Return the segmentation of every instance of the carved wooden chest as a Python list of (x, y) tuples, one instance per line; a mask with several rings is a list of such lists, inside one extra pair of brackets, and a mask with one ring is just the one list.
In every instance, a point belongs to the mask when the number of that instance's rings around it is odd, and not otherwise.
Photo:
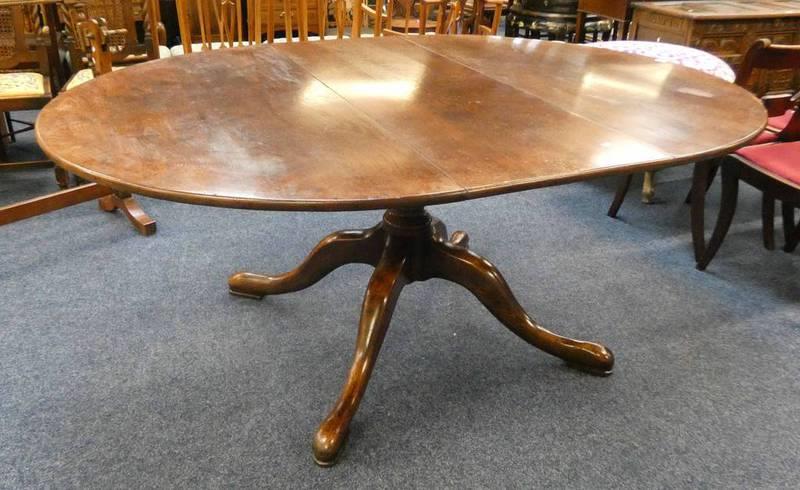
[[(749, 46), (757, 39), (767, 38), (778, 44), (800, 44), (800, 0), (728, 0), (704, 1), (637, 2), (633, 4), (634, 10), (631, 32), (632, 39), (668, 42), (695, 47), (712, 53), (725, 60), (736, 70)], [(752, 89), (758, 93), (770, 91), (800, 90), (800, 75), (795, 72), (787, 71), (768, 74), (756, 74), (751, 82)]]

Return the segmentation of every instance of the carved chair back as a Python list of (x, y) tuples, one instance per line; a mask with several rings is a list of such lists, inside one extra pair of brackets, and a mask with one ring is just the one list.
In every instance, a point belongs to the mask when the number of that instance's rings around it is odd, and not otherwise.
[[(737, 73), (735, 83), (746, 88), (756, 70), (771, 71), (789, 71), (795, 77), (800, 76), (800, 45), (783, 45), (773, 44), (767, 39), (762, 39), (755, 42), (747, 51)], [(757, 95), (762, 96), (768, 91), (768, 87), (762, 87), (756, 90)]]
[(246, 1), (248, 7), (253, 7), (252, 12), (260, 12), (260, 0), (176, 0), (179, 27), (184, 53), (191, 53), (194, 47), (203, 50), (249, 45), (254, 43), (255, 33), (250, 31), (246, 38), (244, 29), (242, 3)]
[[(772, 44), (769, 39), (762, 39), (755, 42), (747, 51), (740, 66), (734, 83), (748, 89), (751, 79), (756, 71), (791, 71), (795, 77), (800, 75), (800, 45), (782, 45)], [(767, 87), (763, 87), (755, 93), (761, 97), (767, 109), (769, 117), (779, 116), (791, 109), (795, 109), (795, 113), (786, 126), (779, 132), (779, 139), (789, 141), (800, 140), (800, 110), (797, 110), (800, 99), (800, 92), (794, 95), (790, 92), (772, 93), (767, 93)]]
[(81, 43), (87, 48), (86, 53), (86, 59), (95, 77), (112, 71), (113, 56), (122, 46), (113, 44), (115, 40), (124, 39), (125, 33), (120, 30), (116, 30), (108, 29), (106, 20), (102, 18), (93, 18), (78, 24), (76, 33), (81, 39)]
[(112, 55), (113, 63), (134, 63), (159, 58), (158, 39), (165, 43), (165, 33), (160, 20), (160, 10), (157, 0), (66, 0), (63, 14), (67, 31), (67, 44), (70, 49), (73, 69), (82, 67), (81, 54), (87, 52), (88, 46), (84, 45), (84, 36), (78, 32), (78, 25), (93, 18), (104, 18), (110, 38), (109, 44), (120, 47)]

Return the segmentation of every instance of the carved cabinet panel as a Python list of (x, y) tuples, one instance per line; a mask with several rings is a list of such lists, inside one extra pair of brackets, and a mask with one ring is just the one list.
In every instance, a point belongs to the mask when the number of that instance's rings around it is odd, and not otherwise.
[[(751, 0), (726, 0), (722, 1), (693, 1), (645, 2), (635, 3), (631, 35), (633, 39), (667, 42), (681, 44), (704, 50), (722, 58), (736, 70), (749, 46), (758, 39), (767, 38), (778, 44), (800, 44), (800, 0), (755, 1)], [(751, 88), (758, 93), (769, 91), (800, 90), (800, 76), (788, 71), (770, 73), (768, 77), (757, 73), (751, 81)]]

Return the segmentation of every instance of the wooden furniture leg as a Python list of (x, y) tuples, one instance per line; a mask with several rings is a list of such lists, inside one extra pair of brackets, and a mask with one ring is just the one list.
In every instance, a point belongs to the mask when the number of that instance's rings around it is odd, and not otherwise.
[[(704, 196), (712, 184), (716, 174), (719, 167), (719, 159), (713, 159), (708, 162), (710, 169), (708, 172), (706, 187), (703, 192)], [(692, 194), (693, 192), (691, 188), (684, 200), (685, 204), (691, 204)], [(697, 163), (703, 163), (702, 161)]]
[(693, 244), (694, 256), (696, 262), (700, 262), (705, 252), (705, 224), (704, 220), (705, 202), (705, 197), (708, 179), (711, 177), (711, 171), (713, 163), (709, 161), (696, 162), (693, 171), (692, 187), (689, 192), (690, 200), (691, 231)]
[(54, 169), (55, 178), (59, 188), (63, 189), (67, 189), (69, 186), (70, 177), (68, 173), (62, 167), (55, 166)]
[(538, 325), (521, 307), (500, 273), (491, 263), (468, 249), (468, 238), (465, 232), (455, 232), (448, 242), (446, 226), (422, 209), (387, 210), (381, 223), (367, 230), (336, 232), (323, 239), (296, 269), (280, 276), (266, 276), (242, 272), (232, 275), (229, 280), (230, 293), (247, 297), (260, 298), (268, 294), (281, 294), (300, 290), (313, 285), (338, 267), (350, 263), (366, 263), (376, 267), (364, 297), (353, 363), (338, 400), (319, 428), (313, 440), (314, 461), (323, 466), (333, 465), (347, 437), (351, 421), (362, 399), (391, 319), (393, 310), (402, 288), (413, 282), (439, 278), (460, 284), (474, 294), (494, 316), (510, 330), (528, 343), (577, 367), (595, 374), (608, 375), (613, 368), (614, 358), (610, 350), (599, 344), (571, 339), (553, 333)]
[(354, 358), (345, 384), (337, 402), (320, 426), (313, 440), (313, 452), (315, 461), (322, 466), (329, 466), (334, 463), (348, 433), (350, 423), (363, 397), (380, 349), (389, 326), (395, 305), (402, 289), (408, 281), (407, 276), (408, 257), (404, 256), (401, 247), (392, 247), (389, 239), (385, 252), (377, 265), (368, 285), (363, 302)]
[(0, 171), (5, 170), (15, 170), (35, 168), (46, 168), (53, 167), (52, 161), (48, 160), (33, 160), (35, 161), (11, 162), (0, 162)]
[(794, 211), (795, 207), (790, 203), (784, 201), (781, 206), (782, 208), (783, 226), (785, 242), (783, 250), (790, 253), (794, 251), (800, 241), (800, 223), (796, 223), (794, 220)]
[(141, 235), (148, 236), (156, 233), (156, 222), (144, 212), (134, 197), (127, 193), (123, 193), (115, 192), (98, 200), (99, 208), (107, 212), (113, 212), (118, 209), (122, 211)]
[[(698, 262), (696, 266), (698, 270), (705, 270), (708, 265), (715, 255), (718, 250), (728, 231), (732, 222), (738, 200), (739, 164), (734, 160), (726, 160), (722, 166), (722, 195), (719, 213), (716, 225), (711, 238), (701, 258)], [(699, 199), (694, 199), (693, 195), (693, 201), (699, 201)]]
[(0, 208), (0, 226), (53, 211), (98, 198), (110, 194), (111, 189), (91, 183), (56, 192), (52, 194), (5, 206)]
[(655, 196), (655, 171), (646, 171), (644, 174), (644, 178), (642, 190), (642, 202), (646, 204), (652, 204)]
[(616, 218), (619, 210), (625, 198), (630, 186), (634, 174), (628, 174), (623, 176), (618, 186), (612, 203), (607, 213), (608, 217)]
[(767, 192), (762, 192), (762, 237), (765, 248), (769, 250), (774, 250), (775, 246), (774, 231), (775, 199)]

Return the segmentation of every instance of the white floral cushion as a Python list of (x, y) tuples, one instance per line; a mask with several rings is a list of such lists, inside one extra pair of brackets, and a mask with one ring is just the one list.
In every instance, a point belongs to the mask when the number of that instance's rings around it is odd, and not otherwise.
[(735, 73), (729, 65), (719, 58), (707, 52), (685, 46), (668, 43), (630, 40), (632, 41), (613, 41), (590, 43), (588, 46), (645, 56), (660, 62), (675, 64), (698, 70), (730, 82), (735, 81)]
[[(62, 90), (70, 90), (91, 80), (95, 77), (91, 68), (86, 68), (79, 71), (72, 76), (68, 81)], [(114, 71), (125, 68), (124, 66), (115, 66), (111, 68), (113, 72)]]
[[(337, 40), (338, 36), (335, 34), (328, 34), (325, 36), (325, 40)], [(286, 43), (286, 38), (275, 38), (273, 43), (281, 44)], [(319, 41), (321, 37), (314, 35), (316, 36), (308, 36), (308, 41)], [(365, 38), (370, 38), (374, 37), (372, 33), (362, 33), (360, 37)], [(350, 39), (350, 33), (348, 28), (348, 32), (344, 34), (342, 39)], [(293, 42), (300, 42), (298, 37), (293, 37)], [(264, 41), (263, 44), (268, 44), (268, 41)]]
[(0, 98), (9, 98), (36, 97), (45, 96), (46, 93), (44, 75), (36, 72), (14, 72), (12, 73), (0, 73)]
[[(170, 52), (171, 56), (180, 56), (184, 54), (184, 49), (182, 44), (171, 47)], [(192, 53), (201, 52), (203, 45), (200, 43), (192, 43)], [(218, 42), (212, 42), (212, 50), (219, 49), (222, 43)]]

